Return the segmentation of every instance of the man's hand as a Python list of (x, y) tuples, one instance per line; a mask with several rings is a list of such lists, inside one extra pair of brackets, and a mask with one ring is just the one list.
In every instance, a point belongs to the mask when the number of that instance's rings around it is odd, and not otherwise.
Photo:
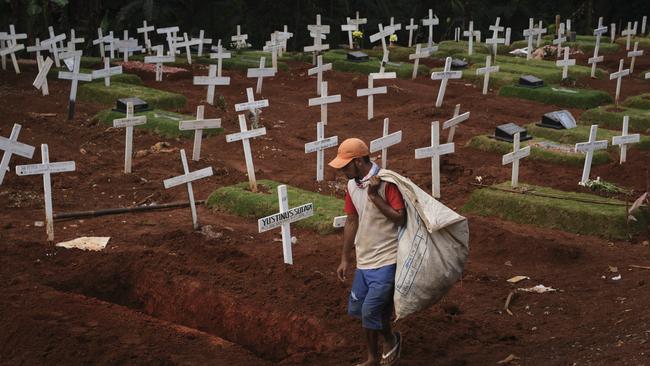
[(378, 195), (378, 191), (381, 183), (381, 181), (377, 176), (373, 176), (369, 179), (368, 194), (372, 196), (374, 195)]
[(342, 260), (337, 269), (337, 273), (338, 279), (342, 282), (343, 282), (347, 279), (348, 265), (349, 267), (348, 261), (344, 260)]

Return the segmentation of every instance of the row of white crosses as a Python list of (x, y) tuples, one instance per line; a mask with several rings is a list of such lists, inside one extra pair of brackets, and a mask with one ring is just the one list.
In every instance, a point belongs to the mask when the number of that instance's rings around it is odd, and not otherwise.
[(315, 65), (318, 54), (322, 51), (329, 49), (329, 44), (323, 44), (322, 41), (326, 39), (327, 36), (330, 32), (330, 26), (321, 24), (321, 15), (317, 13), (316, 18), (316, 24), (312, 25), (308, 25), (307, 28), (310, 33), (310, 37), (312, 37), (314, 41), (313, 45), (304, 47), (304, 52), (313, 52), (313, 62)]

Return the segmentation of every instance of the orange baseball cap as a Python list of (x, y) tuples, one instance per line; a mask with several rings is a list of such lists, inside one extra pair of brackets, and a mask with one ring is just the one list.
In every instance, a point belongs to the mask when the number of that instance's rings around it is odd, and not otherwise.
[(367, 145), (361, 140), (357, 138), (348, 138), (339, 145), (337, 154), (336, 158), (329, 162), (328, 165), (336, 169), (340, 169), (347, 165), (351, 161), (355, 158), (363, 157), (369, 155), (369, 149)]

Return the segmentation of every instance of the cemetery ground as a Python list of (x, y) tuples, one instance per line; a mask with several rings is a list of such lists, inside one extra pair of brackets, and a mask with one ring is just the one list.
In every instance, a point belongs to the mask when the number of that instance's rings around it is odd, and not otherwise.
[[(91, 364), (346, 365), (361, 360), (364, 351), (359, 322), (345, 315), (350, 282), (340, 283), (334, 274), (340, 258), (342, 233), (325, 234), (295, 226), (294, 266), (283, 265), (279, 230), (258, 234), (256, 220), (198, 206), (202, 230), (193, 232), (188, 208), (56, 221), (55, 234), (57, 243), (81, 236), (111, 236), (108, 246), (98, 253), (64, 249), (46, 243), (44, 229), (34, 223), (43, 220), (42, 178), (7, 175), (0, 193), (0, 364)], [(439, 304), (397, 323), (405, 338), (401, 365), (489, 365), (515, 354), (514, 365), (640, 365), (650, 358), (650, 317), (646, 311), (650, 298), (650, 271), (629, 266), (650, 266), (650, 247), (646, 233), (627, 241), (566, 232), (469, 214), (472, 251), (462, 279)], [(178, 149), (192, 150), (192, 138), (174, 138), (135, 128), (133, 174), (122, 174), (124, 132), (97, 121), (93, 116), (113, 106), (90, 100), (77, 103), (74, 121), (67, 121), (69, 82), (49, 79), (50, 96), (46, 98), (30, 86), (37, 69), (27, 67), (20, 76), (10, 71), (0, 72), (0, 135), (8, 136), (15, 121), (23, 125), (20, 141), (36, 146), (48, 142), (52, 161), (76, 160), (77, 171), (53, 176), (54, 213), (183, 201), (188, 198), (184, 188), (165, 190), (161, 181), (181, 173)], [(481, 87), (463, 79), (450, 81), (442, 108), (433, 108), (439, 83), (422, 74), (415, 80), (379, 80), (375, 84), (388, 86), (388, 94), (375, 96), (375, 118), (367, 122), (365, 98), (356, 98), (356, 89), (367, 87), (366, 75), (333, 71), (326, 73), (330, 94), (342, 94), (342, 103), (330, 106), (326, 136), (358, 137), (368, 141), (381, 136), (383, 117), (390, 117), (390, 131), (403, 130), (403, 143), (390, 148), (388, 166), (424, 187), (431, 187), (430, 161), (413, 159), (413, 149), (430, 144), (430, 122), (449, 120), (457, 103), (472, 116), (456, 130), (456, 153), (442, 157), (442, 202), (460, 211), (481, 177), (482, 185), (509, 181), (510, 166), (501, 166), (501, 155), (465, 146), (473, 136), (492, 133), (497, 125), (512, 122), (523, 125), (539, 121), (544, 113), (563, 108), (531, 101), (481, 93)], [(326, 167), (324, 183), (315, 182), (315, 156), (304, 154), (304, 143), (314, 140), (320, 109), (307, 107), (307, 99), (315, 97), (315, 79), (306, 75), (310, 64), (287, 60), (288, 69), (265, 81), (261, 97), (271, 100), (260, 116), (268, 134), (251, 141), (257, 176), (342, 199), (345, 179)], [(246, 88), (255, 85), (241, 70), (226, 70), (232, 85), (215, 89), (223, 98), (222, 108), (205, 104), (205, 87), (193, 86), (190, 74), (155, 82), (153, 72), (138, 73), (146, 86), (184, 95), (188, 103), (171, 111), (190, 116), (204, 103), (206, 118), (220, 117), (225, 134), (239, 131), (234, 104), (246, 101)], [(227, 144), (222, 133), (204, 138), (200, 162), (190, 161), (190, 171), (212, 165), (215, 175), (194, 183), (195, 197), (204, 200), (217, 188), (248, 181), (240, 143)], [(616, 152), (609, 163), (593, 166), (591, 174), (636, 192), (647, 191), (650, 151), (632, 148), (624, 165), (618, 165)], [(523, 159), (519, 181), (576, 193), (590, 191), (578, 185), (580, 167)], [(636, 73), (625, 80), (621, 99), (648, 92), (650, 85)], [(514, 289), (541, 284), (560, 290), (542, 294), (517, 292), (510, 301), (508, 314), (503, 304)], [(584, 78), (575, 81), (581, 87), (613, 92), (614, 82)], [(598, 66), (615, 72), (623, 51)], [(207, 75), (207, 65), (193, 64), (193, 75)], [(514, 285), (505, 281), (517, 274), (532, 278)], [(647, 56), (636, 61), (638, 70), (650, 70)], [(27, 159), (14, 157), (12, 165), (30, 163)], [(578, 120), (585, 110), (569, 109)], [(327, 150), (326, 161), (334, 157), (335, 149)], [(262, 191), (274, 196), (275, 190), (262, 186)], [(427, 61), (432, 68), (443, 63)]]

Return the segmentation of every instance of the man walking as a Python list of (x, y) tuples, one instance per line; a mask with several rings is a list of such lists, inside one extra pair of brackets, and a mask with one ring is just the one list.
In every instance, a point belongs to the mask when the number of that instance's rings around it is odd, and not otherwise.
[[(368, 350), (368, 360), (358, 366), (395, 365), (400, 357), (402, 339), (399, 332), (393, 333), (390, 322), (393, 310), (393, 298), (397, 257), (398, 235), (399, 229), (405, 222), (404, 199), (395, 184), (383, 182), (376, 176), (381, 167), (370, 161), (368, 146), (358, 138), (350, 138), (342, 142), (338, 149), (337, 157), (329, 163), (330, 166), (343, 172), (349, 180), (345, 197), (345, 212), (347, 213), (341, 262), (337, 270), (338, 279), (346, 281), (348, 269), (354, 261), (353, 248), (356, 255), (356, 268), (348, 305), (348, 314), (361, 318)], [(383, 339), (383, 353), (379, 354), (378, 341), (380, 334)]]

